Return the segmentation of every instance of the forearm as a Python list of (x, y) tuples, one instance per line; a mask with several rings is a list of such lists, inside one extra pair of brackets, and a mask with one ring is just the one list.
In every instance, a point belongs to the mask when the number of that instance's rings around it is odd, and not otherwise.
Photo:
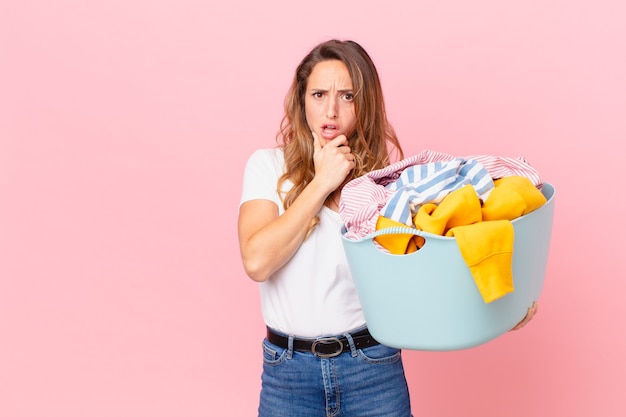
[(255, 281), (264, 281), (292, 258), (304, 240), (306, 236), (312, 221), (318, 214), (329, 192), (322, 186), (313, 181), (302, 192), (289, 208), (280, 217), (276, 208), (271, 214), (260, 204), (254, 201), (246, 203), (241, 207), (239, 224), (240, 246), (243, 264), (247, 274)]

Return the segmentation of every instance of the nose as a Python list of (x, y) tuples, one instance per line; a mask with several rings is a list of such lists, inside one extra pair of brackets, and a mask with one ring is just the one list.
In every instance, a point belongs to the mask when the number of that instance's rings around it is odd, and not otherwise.
[(326, 115), (328, 118), (333, 119), (337, 117), (338, 109), (338, 101), (336, 97), (331, 96), (327, 101), (326, 111)]

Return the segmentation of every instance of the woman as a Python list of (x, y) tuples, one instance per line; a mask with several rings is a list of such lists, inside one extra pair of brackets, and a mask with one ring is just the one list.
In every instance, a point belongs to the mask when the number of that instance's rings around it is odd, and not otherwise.
[[(263, 343), (264, 360), (259, 416), (407, 417), (411, 415), (409, 396), (400, 350), (379, 344), (369, 333), (345, 257), (340, 234), (342, 223), (337, 209), (343, 186), (350, 180), (390, 163), (389, 147), (403, 159), (401, 147), (386, 115), (381, 86), (375, 66), (366, 51), (355, 42), (331, 40), (315, 47), (299, 64), (285, 101), (285, 114), (278, 136), (280, 147), (256, 151), (250, 158), (246, 167), (238, 224), (241, 256), (247, 274), (260, 284), (262, 312), (267, 328), (267, 336)], [(535, 314), (536, 305), (532, 306), (527, 317), (514, 328), (522, 328)]]
[(349, 180), (390, 163), (389, 145), (402, 158), (403, 154), (394, 131), (387, 121), (380, 82), (375, 66), (366, 51), (355, 42), (331, 40), (315, 47), (300, 63), (285, 101), (285, 114), (278, 137), (280, 148), (256, 151), (250, 158), (246, 167), (238, 224), (241, 254), (246, 273), (260, 284), (263, 316), (268, 328), (268, 337), (263, 341), (264, 363), (259, 410), (259, 416), (359, 416), (410, 417), (409, 395), (399, 350), (378, 344), (369, 334), (343, 250), (340, 233), (342, 223), (337, 209), (342, 188)]

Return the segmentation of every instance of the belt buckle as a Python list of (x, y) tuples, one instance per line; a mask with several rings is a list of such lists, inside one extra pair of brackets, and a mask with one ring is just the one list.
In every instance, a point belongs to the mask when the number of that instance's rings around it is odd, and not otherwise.
[[(342, 342), (336, 337), (324, 337), (326, 338), (321, 338), (314, 341), (311, 347), (311, 350), (314, 355), (320, 358), (331, 358), (340, 355), (343, 351), (344, 346)], [(320, 344), (326, 346), (334, 343), (338, 344), (338, 348), (335, 352), (327, 353), (317, 352), (317, 348)]]

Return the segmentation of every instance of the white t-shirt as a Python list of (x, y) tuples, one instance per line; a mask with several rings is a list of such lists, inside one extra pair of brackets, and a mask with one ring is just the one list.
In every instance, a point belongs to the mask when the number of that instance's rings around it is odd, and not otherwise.
[[(311, 337), (340, 334), (365, 325), (365, 320), (341, 241), (341, 229), (343, 225), (339, 214), (324, 206), (319, 214), (320, 222), (291, 259), (268, 279), (260, 284), (260, 289), (262, 312), (265, 322), (269, 327), (285, 333), (303, 337)], [(273, 201), (278, 206), (279, 214), (284, 212), (283, 204), (277, 192), (277, 180), (284, 172), (284, 155), (282, 149), (262, 149), (251, 154), (245, 169), (242, 196), (240, 204), (250, 200), (261, 199)], [(283, 184), (283, 191), (287, 191), (292, 185), (289, 181)]]

